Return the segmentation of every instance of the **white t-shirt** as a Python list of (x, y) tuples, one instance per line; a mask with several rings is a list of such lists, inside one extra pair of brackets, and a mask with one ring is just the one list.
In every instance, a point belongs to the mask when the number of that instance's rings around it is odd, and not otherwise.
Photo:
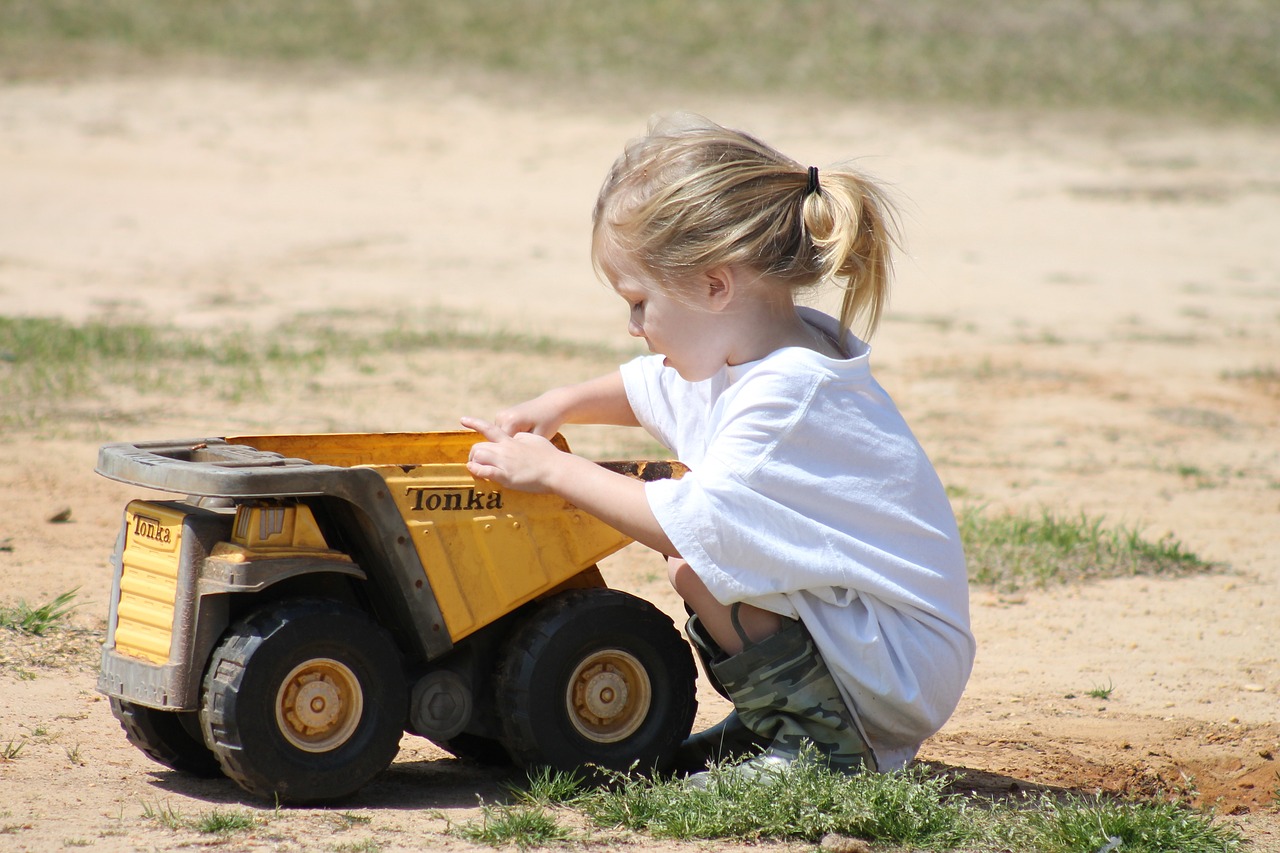
[(621, 367), (629, 401), (639, 422), (692, 470), (681, 479), (648, 482), (645, 493), (656, 518), (676, 548), (721, 603), (745, 602), (804, 622), (860, 724), (881, 770), (901, 768), (954, 711), (971, 671), (976, 646), (970, 629), (966, 567), (953, 512), (933, 467), (890, 398), (870, 374), (869, 347), (824, 314), (801, 307), (802, 318), (841, 341), (850, 359), (833, 359), (807, 348), (785, 347), (756, 362), (726, 367), (708, 380), (690, 384), (655, 356), (641, 357)]

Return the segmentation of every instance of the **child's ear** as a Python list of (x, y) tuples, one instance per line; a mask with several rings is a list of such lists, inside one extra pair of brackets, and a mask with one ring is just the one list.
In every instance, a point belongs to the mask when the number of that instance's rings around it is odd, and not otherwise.
[(708, 300), (709, 307), (714, 311), (720, 311), (727, 307), (736, 295), (737, 285), (737, 276), (734, 268), (727, 266), (711, 268), (704, 275), (705, 294)]

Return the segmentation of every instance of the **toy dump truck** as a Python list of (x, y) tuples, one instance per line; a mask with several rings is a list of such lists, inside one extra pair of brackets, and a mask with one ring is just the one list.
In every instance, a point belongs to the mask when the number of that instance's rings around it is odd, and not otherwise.
[[(225, 774), (254, 795), (297, 803), (330, 801), (353, 793), (391, 765), (404, 731), (422, 735), (461, 757), (570, 770), (586, 767), (664, 769), (691, 728), (695, 707), (695, 671), (690, 648), (666, 615), (644, 599), (606, 587), (596, 562), (631, 542), (627, 537), (555, 495), (518, 493), (472, 477), (465, 465), (475, 432), (248, 436), (104, 445), (96, 471), (117, 481), (183, 495), (179, 500), (139, 499), (128, 503), (113, 558), (114, 580), (99, 683), (130, 742), (164, 766), (201, 775)], [(643, 480), (679, 475), (679, 463), (599, 463)]]

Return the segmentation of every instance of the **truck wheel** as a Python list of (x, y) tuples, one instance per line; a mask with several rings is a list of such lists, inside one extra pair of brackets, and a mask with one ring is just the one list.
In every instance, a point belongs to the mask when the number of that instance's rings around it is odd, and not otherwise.
[(690, 649), (669, 618), (647, 601), (614, 589), (571, 590), (550, 599), (513, 635), (498, 667), (496, 701), (506, 749), (519, 764), (590, 773), (590, 765), (624, 771), (636, 765), (641, 771), (668, 770), (677, 748), (690, 732), (696, 707), (694, 665)]
[(217, 759), (200, 737), (198, 715), (194, 712), (169, 711), (157, 709), (113, 697), (109, 699), (111, 710), (126, 734), (128, 741), (156, 762), (172, 769), (207, 778), (221, 776), (221, 770)]
[(386, 631), (357, 609), (329, 600), (300, 600), (268, 606), (231, 627), (213, 655), (205, 678), (201, 720), (204, 736), (226, 775), (255, 795), (296, 803), (331, 801), (355, 792), (389, 766), (396, 754), (407, 716), (408, 697), (398, 649)]

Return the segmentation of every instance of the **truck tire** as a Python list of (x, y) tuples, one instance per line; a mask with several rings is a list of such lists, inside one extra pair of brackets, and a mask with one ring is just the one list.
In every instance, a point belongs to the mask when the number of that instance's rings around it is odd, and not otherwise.
[(593, 766), (623, 771), (635, 767), (643, 772), (668, 770), (681, 743), (690, 733), (696, 707), (694, 665), (691, 650), (667, 616), (646, 601), (615, 589), (569, 590), (548, 600), (513, 634), (498, 665), (496, 699), (504, 746), (519, 765), (547, 767), (594, 776)]
[(361, 611), (336, 601), (305, 599), (269, 605), (232, 626), (214, 652), (205, 679), (200, 718), (204, 737), (226, 775), (255, 795), (292, 803), (316, 803), (340, 799), (358, 790), (389, 766), (395, 756), (407, 718), (408, 696), (398, 650), (389, 634)]
[(191, 711), (166, 711), (111, 697), (110, 702), (111, 710), (126, 734), (128, 741), (153, 760), (169, 768), (201, 777), (210, 778), (222, 775), (219, 762), (200, 737), (198, 715)]

